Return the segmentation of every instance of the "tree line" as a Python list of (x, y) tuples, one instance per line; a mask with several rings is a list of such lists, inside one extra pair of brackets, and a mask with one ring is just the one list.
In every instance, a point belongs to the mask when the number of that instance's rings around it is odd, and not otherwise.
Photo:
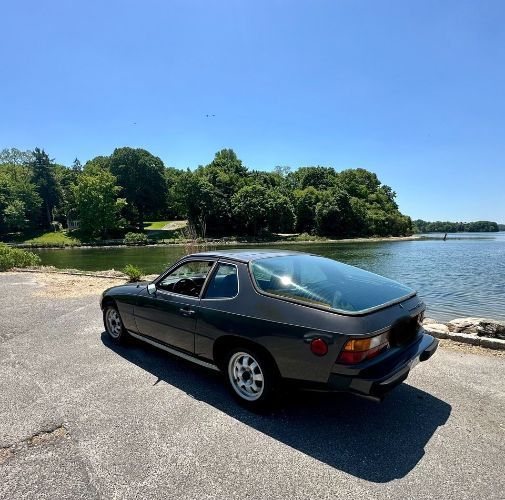
[(79, 220), (81, 235), (87, 239), (113, 237), (132, 229), (142, 231), (146, 220), (188, 220), (200, 235), (213, 236), (239, 235), (259, 237), (273, 233), (305, 233), (327, 237), (394, 236), (411, 234), (414, 230), (411, 219), (399, 211), (394, 192), (389, 186), (382, 184), (375, 173), (361, 168), (338, 171), (331, 167), (309, 166), (292, 170), (288, 167), (278, 167), (268, 172), (248, 169), (231, 149), (224, 149), (216, 153), (212, 161), (193, 170), (166, 167), (160, 158), (143, 149), (125, 147), (115, 149), (111, 155), (92, 158), (83, 165), (76, 159), (70, 167), (56, 164), (43, 149), (36, 148), (32, 151), (20, 151), (13, 148), (0, 151), (0, 234), (31, 230), (64, 227), (72, 220)]
[(500, 230), (499, 226), (496, 222), (488, 221), (464, 222), (452, 222), (444, 221), (428, 222), (420, 219), (413, 222), (415, 230), (420, 233), (439, 232), (447, 233), (452, 232), (496, 232)]

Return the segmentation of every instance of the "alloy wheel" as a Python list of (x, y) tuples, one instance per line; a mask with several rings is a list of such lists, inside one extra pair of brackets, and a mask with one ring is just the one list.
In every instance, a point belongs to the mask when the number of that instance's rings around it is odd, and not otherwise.
[(106, 324), (108, 333), (115, 339), (117, 339), (120, 337), (122, 330), (122, 324), (121, 319), (118, 312), (115, 308), (109, 307), (106, 312)]
[(228, 366), (228, 374), (230, 382), (235, 392), (243, 399), (249, 401), (255, 401), (260, 398), (264, 390), (264, 379), (263, 372), (259, 363), (251, 354), (244, 352), (236, 352), (230, 358)]

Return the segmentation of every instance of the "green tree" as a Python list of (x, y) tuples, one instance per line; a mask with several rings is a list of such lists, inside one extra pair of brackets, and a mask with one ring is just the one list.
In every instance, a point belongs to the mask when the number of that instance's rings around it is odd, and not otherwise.
[(237, 227), (247, 234), (257, 235), (260, 229), (267, 230), (269, 217), (268, 210), (268, 189), (261, 185), (257, 184), (245, 186), (232, 196), (231, 201), (233, 214), (237, 221)]
[(43, 202), (37, 192), (36, 187), (32, 181), (32, 171), (27, 167), (20, 164), (4, 164), (0, 166), (0, 232), (4, 232), (10, 230), (22, 229), (28, 226), (34, 226), (37, 222), (40, 211)]
[(247, 174), (247, 168), (237, 156), (233, 149), (222, 149), (216, 153), (214, 159), (207, 167), (207, 175), (212, 178), (214, 172), (219, 176), (221, 172), (225, 172), (232, 176), (239, 178), (245, 177)]
[(186, 206), (186, 211), (189, 221), (201, 236), (206, 236), (208, 219), (210, 213), (217, 209), (217, 203), (221, 200), (216, 191), (215, 187), (203, 177), (195, 175), (188, 171), (180, 180), (180, 185), (185, 195), (184, 201)]
[(375, 193), (379, 188), (381, 184), (376, 174), (360, 167), (356, 169), (349, 169), (342, 171), (337, 174), (340, 187), (346, 191), (351, 197), (355, 197), (365, 199), (370, 195)]
[(192, 175), (190, 171), (185, 171), (170, 167), (165, 169), (165, 177), (167, 188), (167, 199), (166, 203), (167, 207), (166, 216), (170, 219), (174, 219), (179, 220), (187, 218), (187, 209), (185, 189), (185, 184), (187, 177)]
[(267, 193), (267, 222), (268, 230), (272, 232), (289, 233), (293, 231), (295, 223), (295, 210), (291, 200), (278, 189), (270, 189)]
[(315, 220), (318, 234), (329, 236), (347, 236), (352, 229), (353, 215), (349, 194), (345, 191), (337, 188), (325, 191), (321, 193), (320, 200), (316, 206), (316, 215)]
[(54, 171), (56, 180), (60, 189), (61, 194), (59, 203), (54, 212), (55, 217), (59, 222), (66, 223), (70, 217), (70, 214), (75, 210), (76, 204), (73, 186), (77, 183), (78, 179), (81, 174), (80, 170), (72, 168), (68, 168), (62, 165), (54, 165)]
[(499, 226), (496, 222), (490, 221), (460, 222), (439, 221), (429, 222), (420, 219), (413, 222), (413, 226), (416, 231), (421, 233), (430, 232), (495, 232), (500, 230)]
[(269, 189), (276, 188), (281, 189), (283, 184), (283, 178), (278, 172), (253, 171), (249, 173), (247, 180), (248, 184), (258, 184), (263, 186)]
[(29, 164), (33, 173), (33, 181), (37, 188), (38, 193), (43, 202), (43, 219), (45, 227), (50, 227), (53, 219), (53, 211), (61, 199), (61, 191), (55, 176), (54, 164), (44, 150), (38, 148), (33, 151), (33, 159)]
[(6, 148), (0, 151), (0, 164), (5, 164), (22, 165), (30, 163), (33, 159), (33, 152), (29, 150), (23, 151), (16, 148)]
[(274, 189), (269, 189), (259, 184), (245, 186), (232, 196), (231, 203), (236, 226), (241, 233), (257, 235), (260, 231), (265, 232), (289, 232), (293, 230), (295, 216), (293, 207), (289, 199), (279, 191)]
[(76, 171), (77, 172), (81, 172), (82, 170), (82, 165), (78, 158), (75, 158), (72, 164), (72, 170)]
[(23, 229), (27, 226), (26, 213), (26, 207), (24, 202), (18, 199), (15, 199), (9, 204), (5, 207), (4, 212), (4, 222), (8, 229), (15, 230)]
[(110, 158), (110, 171), (117, 179), (118, 185), (123, 188), (122, 194), (126, 199), (130, 207), (129, 216), (131, 222), (138, 222), (138, 228), (143, 231), (145, 216), (155, 216), (166, 209), (166, 182), (162, 160), (143, 149), (136, 149), (128, 147), (115, 149)]
[(110, 169), (110, 156), (98, 156), (91, 159), (86, 162), (83, 168), (83, 172), (89, 174), (93, 174), (105, 169), (106, 170)]
[(337, 185), (337, 175), (335, 171), (332, 167), (314, 166), (309, 166), (307, 167), (301, 167), (296, 171), (287, 175), (293, 178), (295, 187), (302, 190), (310, 186), (315, 188), (318, 190), (325, 190)]
[[(212, 203), (207, 207), (206, 220), (206, 226), (209, 232), (213, 234), (231, 234), (234, 230), (231, 197), (247, 184), (248, 180), (248, 172), (246, 167), (242, 163), (233, 150), (229, 149), (224, 149), (216, 153), (213, 161), (209, 164), (205, 166), (201, 166), (193, 173), (196, 177), (205, 181), (207, 191), (210, 189), (208, 185), (212, 186)], [(188, 216), (191, 218), (195, 210), (191, 206), (192, 203), (196, 203), (199, 201), (189, 199)]]
[(74, 196), (79, 217), (81, 230), (87, 237), (93, 238), (106, 236), (107, 232), (119, 226), (120, 222), (120, 211), (126, 204), (126, 200), (117, 197), (121, 189), (117, 186), (115, 177), (109, 172), (104, 169), (93, 174), (83, 173), (79, 178), (77, 183), (74, 187)]
[(294, 192), (296, 219), (296, 228), (298, 232), (303, 232), (310, 233), (314, 231), (316, 227), (316, 207), (321, 197), (321, 192), (312, 186), (310, 186), (302, 190), (295, 190)]

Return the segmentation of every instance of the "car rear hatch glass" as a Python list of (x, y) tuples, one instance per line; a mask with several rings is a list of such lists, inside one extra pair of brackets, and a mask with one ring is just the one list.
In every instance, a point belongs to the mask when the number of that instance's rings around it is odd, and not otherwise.
[(361, 269), (330, 259), (317, 256), (300, 254), (258, 259), (250, 263), (251, 274), (257, 287), (261, 292), (281, 298), (298, 302), (346, 314), (357, 315), (376, 310), (401, 301), (416, 294), (411, 288), (389, 279)]

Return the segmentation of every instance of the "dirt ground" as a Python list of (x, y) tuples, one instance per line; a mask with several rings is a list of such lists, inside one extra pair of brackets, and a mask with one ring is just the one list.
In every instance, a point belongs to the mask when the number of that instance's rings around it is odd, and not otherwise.
[(454, 351), (458, 351), (462, 353), (479, 354), (490, 356), (501, 357), (505, 357), (505, 350), (501, 350), (486, 348), (480, 346), (476, 346), (469, 344), (462, 343), (447, 339), (440, 339), (440, 348)]
[(88, 276), (83, 276), (68, 274), (49, 272), (45, 273), (41, 272), (17, 272), (4, 273), (11, 275), (29, 275), (32, 283), (35, 287), (33, 295), (38, 297), (57, 298), (73, 298), (86, 297), (100, 294), (106, 289), (110, 287), (123, 284), (127, 282), (126, 277), (113, 277), (107, 278)]

